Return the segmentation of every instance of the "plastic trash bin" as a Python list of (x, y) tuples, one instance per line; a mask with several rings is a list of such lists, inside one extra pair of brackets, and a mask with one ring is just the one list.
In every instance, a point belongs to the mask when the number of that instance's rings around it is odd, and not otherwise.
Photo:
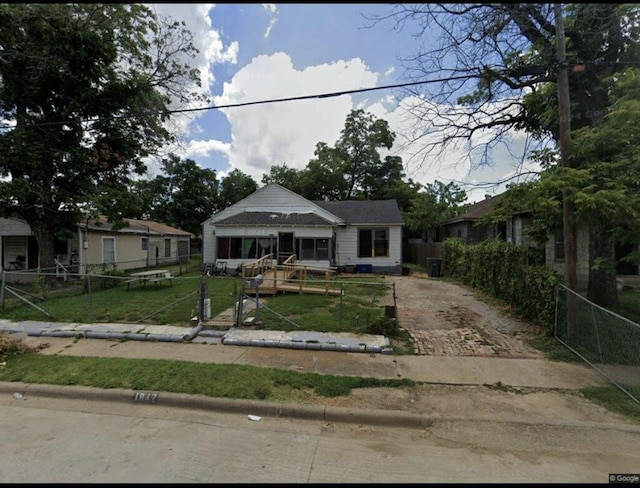
[(427, 262), (426, 266), (427, 268), (427, 272), (430, 277), (441, 277), (441, 272), (442, 258), (427, 258)]

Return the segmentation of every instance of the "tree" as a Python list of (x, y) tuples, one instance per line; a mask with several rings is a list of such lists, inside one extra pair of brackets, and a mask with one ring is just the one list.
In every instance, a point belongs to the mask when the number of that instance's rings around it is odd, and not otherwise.
[(258, 186), (254, 179), (238, 169), (233, 169), (227, 176), (222, 179), (220, 190), (220, 210), (230, 206), (246, 197), (257, 190)]
[(433, 184), (428, 184), (420, 191), (416, 193), (411, 202), (410, 209), (403, 214), (408, 233), (422, 238), (425, 243), (430, 238), (435, 241), (433, 233), (442, 223), (464, 212), (468, 207), (466, 192), (453, 182), (446, 184), (436, 180)]
[(312, 200), (324, 200), (328, 201), (341, 200), (345, 199), (348, 191), (347, 182), (342, 171), (342, 158), (337, 150), (323, 142), (318, 142), (314, 153), (316, 157), (309, 162), (301, 175), (302, 195), (306, 198)]
[(622, 73), (617, 73), (611, 86), (609, 110), (599, 118), (595, 125), (582, 127), (573, 134), (575, 142), (574, 155), (580, 162), (580, 168), (573, 168), (558, 175), (557, 180), (570, 190), (579, 221), (588, 222), (590, 235), (589, 244), (590, 248), (589, 257), (590, 278), (587, 292), (600, 305), (614, 308), (618, 305), (615, 244), (633, 244), (636, 249), (627, 259), (638, 264), (637, 246), (640, 241), (640, 127), (640, 69), (631, 68)]
[(315, 158), (309, 162), (306, 170), (304, 190), (306, 198), (334, 200), (365, 199), (381, 199), (386, 189), (393, 182), (401, 180), (404, 176), (401, 158), (389, 155), (383, 158), (380, 153), (381, 149), (391, 150), (396, 135), (390, 130), (387, 121), (379, 119), (361, 109), (351, 110), (347, 116), (344, 127), (333, 148), (322, 141), (316, 145)]
[[(569, 115), (558, 111), (556, 74), (567, 67), (558, 63), (556, 27), (553, 4), (432, 4), (420, 6), (396, 5), (388, 17), (399, 24), (414, 19), (419, 26), (418, 38), (437, 32), (442, 34), (436, 42), (422, 43), (421, 46), (433, 46), (405, 60), (409, 79), (423, 81), (435, 74), (443, 82), (418, 85), (409, 92), (424, 101), (411, 109), (418, 119), (416, 142), (440, 134), (426, 142), (419, 153), (425, 159), (455, 142), (481, 140), (482, 157), (480, 164), (491, 165), (491, 149), (506, 142), (503, 136), (510, 130), (524, 130), (541, 142), (540, 148), (560, 141), (560, 119)], [(564, 8), (561, 25), (565, 32), (571, 104), (571, 125), (573, 129), (595, 125), (608, 108), (608, 95), (613, 74), (621, 72), (628, 64), (638, 62), (640, 8), (632, 4), (570, 4)], [(590, 271), (589, 290), (609, 289), (616, 284), (611, 277)], [(571, 166), (580, 169), (582, 162), (574, 155), (571, 159)], [(606, 239), (610, 236), (606, 234), (591, 235), (595, 239)], [(595, 245), (592, 250), (607, 249), (607, 245)], [(571, 224), (571, 219), (566, 219), (565, 228)], [(480, 133), (487, 138), (473, 138)], [(600, 299), (591, 292), (590, 299)], [(594, 255), (594, 260), (606, 257)]]
[(386, 180), (402, 176), (402, 163), (400, 158), (389, 158), (381, 159), (380, 149), (390, 150), (393, 145), (395, 135), (389, 128), (387, 121), (377, 118), (361, 109), (350, 111), (345, 122), (345, 126), (335, 147), (340, 163), (340, 169), (347, 183), (347, 189), (343, 199), (375, 199), (374, 195), (378, 186), (378, 179)]
[(261, 180), (263, 184), (276, 183), (298, 194), (303, 194), (303, 189), (300, 172), (294, 168), (287, 167), (286, 162), (281, 165), (277, 165), (271, 166), (269, 173), (264, 175)]
[(162, 162), (163, 174), (150, 181), (144, 181), (136, 182), (133, 193), (137, 190), (142, 200), (150, 202), (147, 213), (142, 217), (162, 222), (187, 231), (198, 237), (201, 233), (201, 224), (220, 208), (219, 199), (219, 184), (215, 171), (201, 168), (192, 159), (180, 160), (176, 155), (171, 155)]
[(173, 137), (165, 125), (168, 120), (170, 103), (192, 101), (198, 97), (187, 88), (198, 84), (198, 72), (183, 62), (196, 52), (191, 42), (192, 35), (179, 23), (157, 17), (143, 4), (1, 4), (0, 11), (0, 117), (8, 122), (0, 133), (0, 175), (5, 179), (0, 184), (0, 213), (21, 217), (27, 221), (38, 241), (41, 268), (54, 268), (54, 239), (58, 230), (73, 227), (84, 213), (104, 213), (117, 223), (122, 220), (130, 177), (146, 173), (145, 158)]

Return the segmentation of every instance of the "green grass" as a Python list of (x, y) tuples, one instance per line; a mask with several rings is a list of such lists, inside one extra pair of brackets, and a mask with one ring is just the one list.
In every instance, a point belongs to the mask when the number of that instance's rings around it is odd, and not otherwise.
[(624, 317), (637, 323), (640, 323), (640, 292), (631, 290), (626, 290), (624, 291), (620, 291), (618, 295), (619, 301), (618, 307), (613, 311)]
[[(199, 273), (188, 273), (175, 278), (172, 284), (148, 284), (144, 286), (132, 283), (128, 289), (123, 277), (98, 278), (92, 277), (88, 283), (83, 280), (69, 283), (56, 290), (49, 290), (42, 287), (22, 285), (11, 285), (43, 311), (14, 298), (12, 294), (6, 294), (4, 308), (0, 312), (0, 318), (19, 321), (24, 320), (46, 320), (50, 321), (90, 323), (99, 322), (136, 322), (145, 320), (150, 323), (180, 325), (190, 326), (189, 320), (197, 310), (201, 278)], [(211, 301), (211, 314), (216, 314), (234, 305), (234, 278), (211, 278), (205, 281)]]
[(543, 352), (546, 358), (553, 361), (558, 361), (576, 363), (582, 362), (582, 360), (575, 354), (559, 342), (554, 336), (549, 333), (544, 333), (536, 337), (530, 338), (526, 341), (529, 346), (539, 351)]
[[(197, 315), (200, 288), (207, 290), (212, 317), (233, 307), (245, 281), (237, 277), (202, 277), (198, 271), (177, 276), (172, 285), (137, 284), (125, 285), (123, 276), (113, 277), (91, 278), (91, 283), (72, 282), (56, 290), (22, 286), (18, 290), (41, 310), (15, 298), (6, 301), (4, 309), (0, 311), (0, 318), (17, 321), (32, 320), (85, 323), (116, 322), (192, 326), (190, 318)], [(336, 297), (323, 294), (303, 294), (291, 293), (260, 296), (260, 308), (250, 314), (258, 316), (255, 327), (266, 330), (292, 331), (299, 330), (322, 332), (345, 332), (358, 334), (371, 333), (402, 338), (395, 321), (385, 316), (380, 300), (390, 290), (381, 278), (368, 275), (366, 279), (334, 280), (334, 286), (343, 287), (344, 295)]]
[[(617, 387), (591, 387), (580, 390), (587, 399), (588, 399), (612, 412), (616, 413), (635, 422), (640, 423), (640, 405), (634, 401), (626, 394)], [(636, 398), (640, 398), (640, 387), (625, 386), (625, 389)]]
[(124, 389), (159, 391), (203, 395), (214, 397), (300, 403), (314, 396), (332, 397), (349, 395), (352, 389), (370, 387), (411, 387), (416, 383), (408, 379), (382, 379), (326, 375), (241, 365), (202, 364), (193, 362), (145, 359), (99, 358), (63, 356), (46, 356), (31, 352), (12, 355), (6, 360), (6, 365), (0, 372), (0, 381), (50, 384), (55, 385), (79, 385), (107, 389), (119, 388)]

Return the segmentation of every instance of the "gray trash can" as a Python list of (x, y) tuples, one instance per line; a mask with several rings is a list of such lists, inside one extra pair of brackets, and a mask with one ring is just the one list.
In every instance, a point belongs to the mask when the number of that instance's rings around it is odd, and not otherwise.
[(427, 268), (427, 272), (430, 277), (441, 277), (441, 272), (442, 258), (427, 258), (427, 262), (426, 266)]

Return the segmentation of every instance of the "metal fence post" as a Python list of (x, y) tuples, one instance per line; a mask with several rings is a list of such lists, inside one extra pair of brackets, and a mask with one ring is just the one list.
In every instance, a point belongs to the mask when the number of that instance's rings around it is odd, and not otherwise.
[(2, 279), (0, 287), (0, 307), (4, 309), (4, 299), (6, 280), (6, 272), (4, 269), (2, 272)]

